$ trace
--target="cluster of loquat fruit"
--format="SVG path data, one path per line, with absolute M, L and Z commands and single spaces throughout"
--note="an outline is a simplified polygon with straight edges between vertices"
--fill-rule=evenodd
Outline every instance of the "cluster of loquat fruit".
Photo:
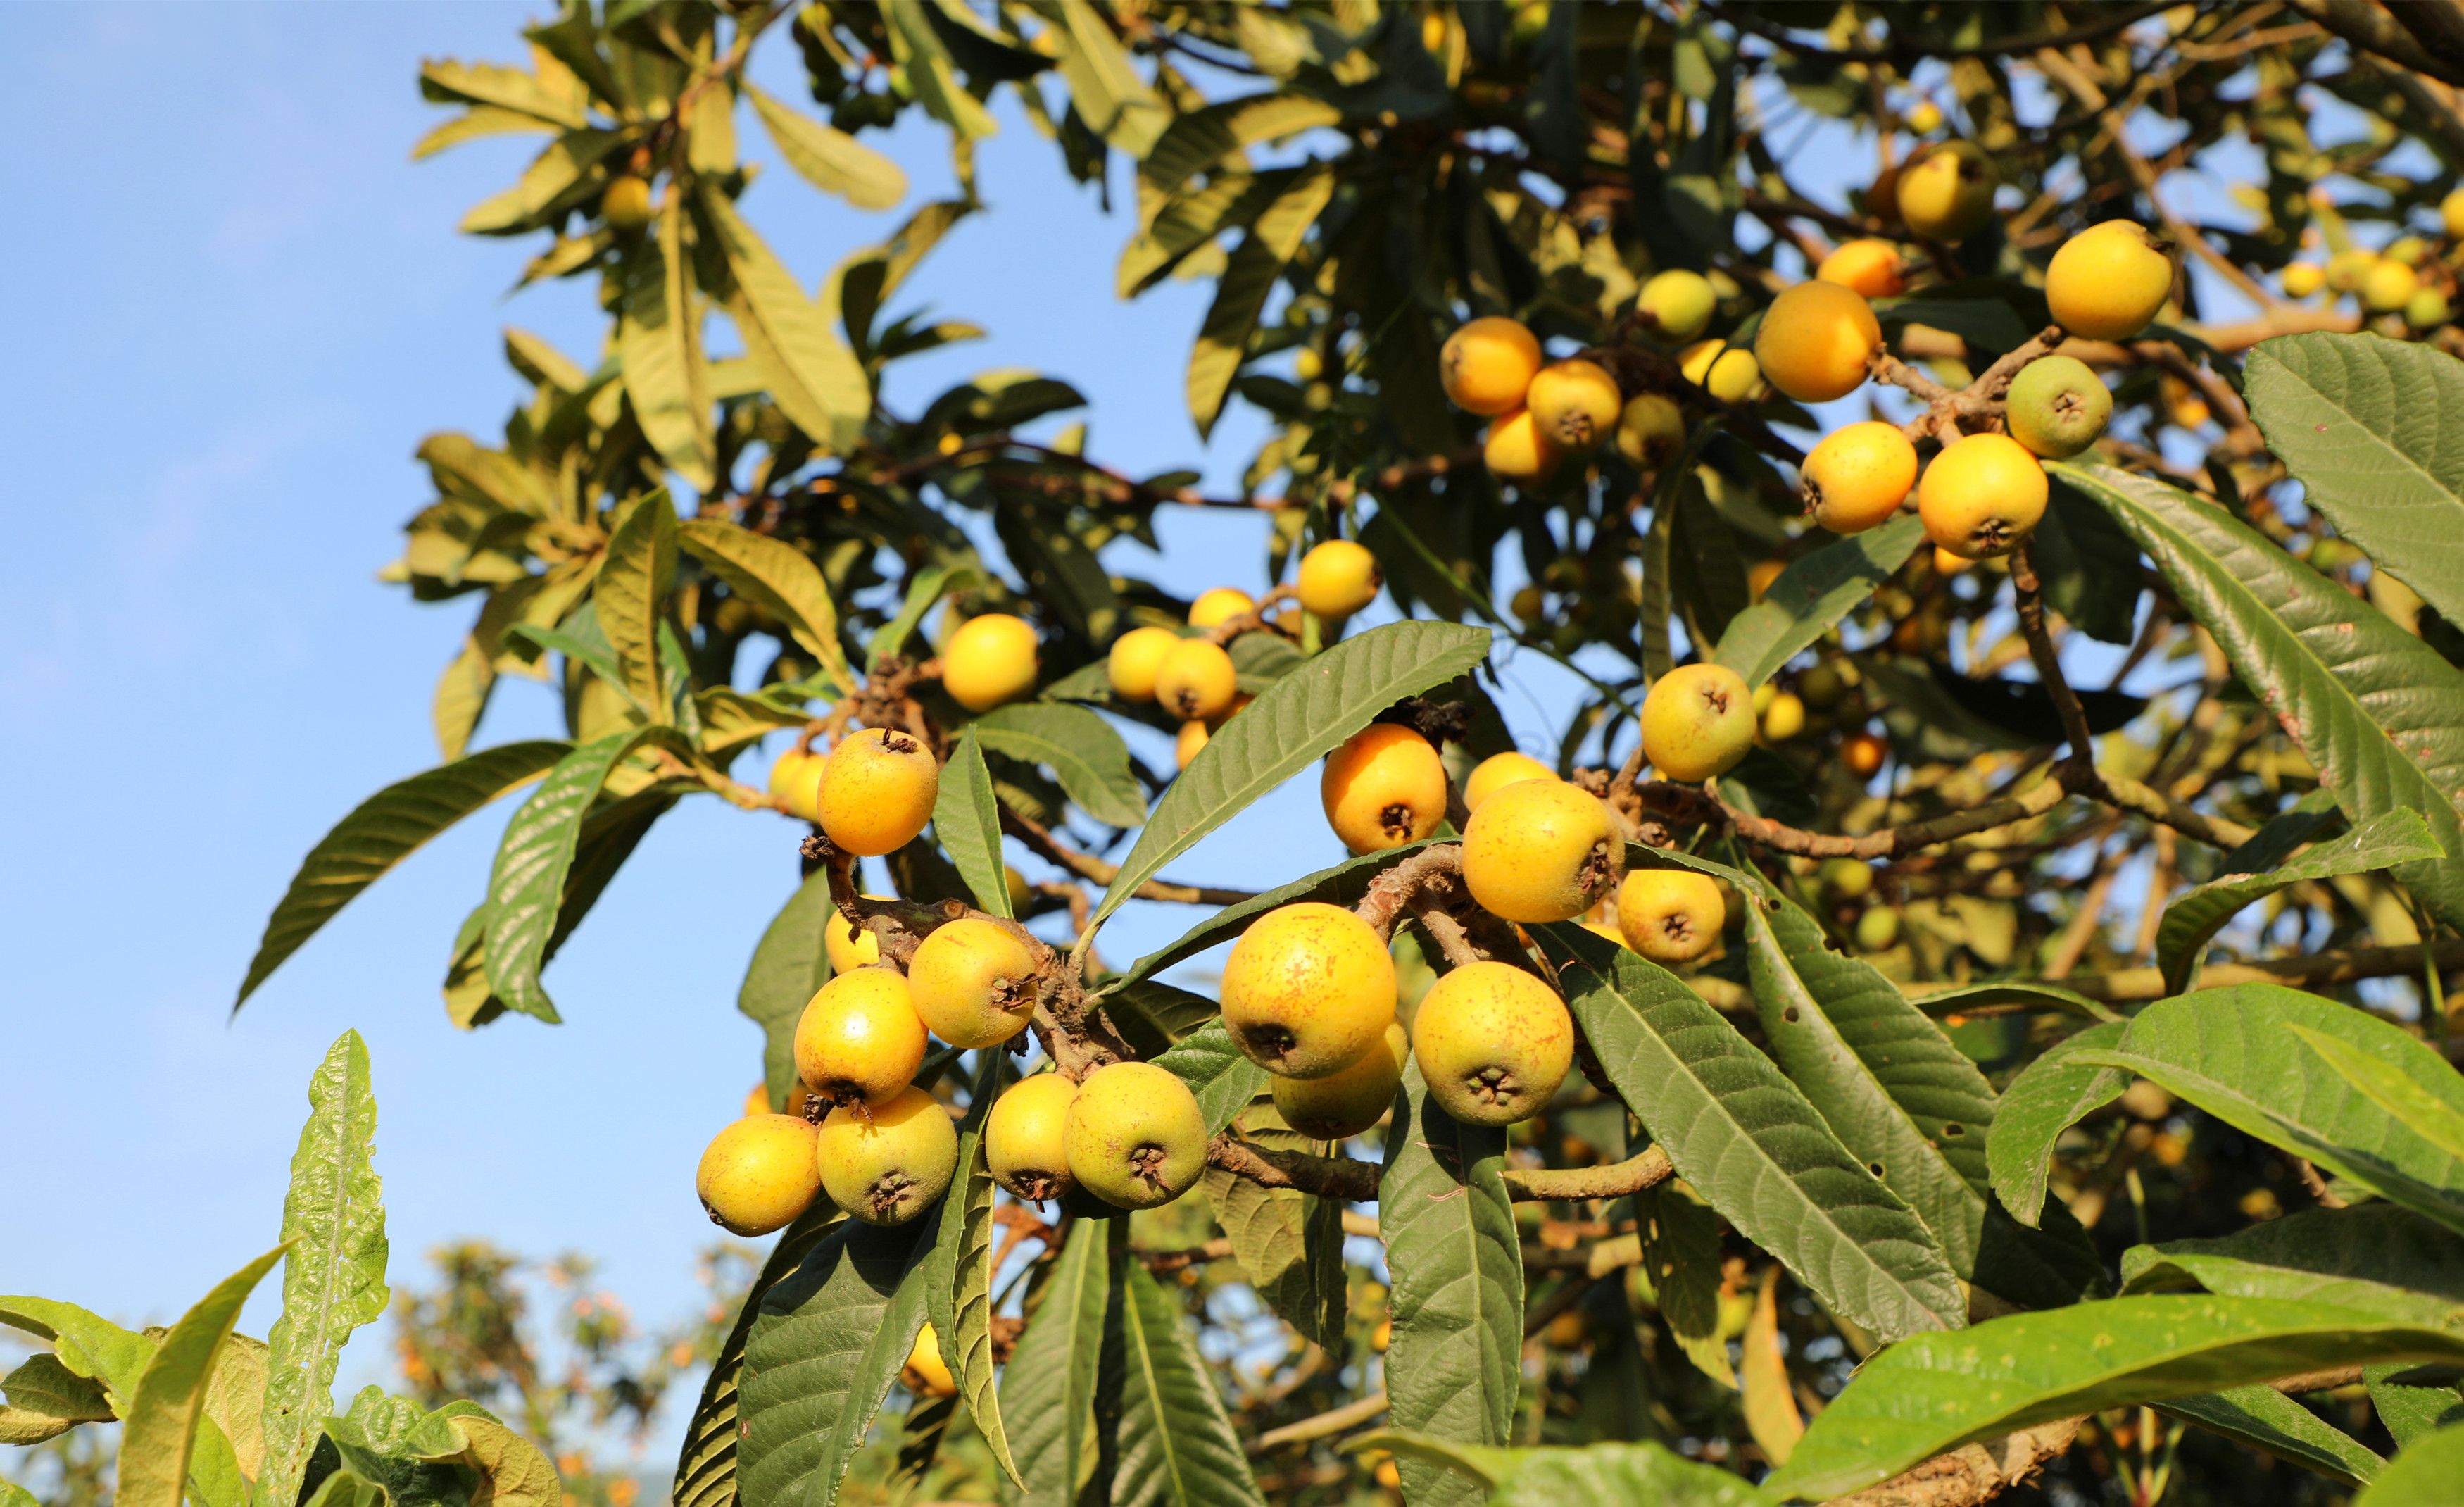
M 2400 235 L 2379 250 L 2347 243 L 2321 261 L 2298 260 L 2286 265 L 2279 276 L 2283 293 L 2294 299 L 2350 297 L 2365 315 L 2396 318 L 2415 332 L 2434 329 L 2449 322 L 2458 283 L 2457 247 L 2464 246 L 2464 188 L 2449 192 L 2438 209 L 2449 255 L 2441 256 L 2430 239 L 2414 234 Z M 2329 244 L 2349 238 L 2336 234 Z

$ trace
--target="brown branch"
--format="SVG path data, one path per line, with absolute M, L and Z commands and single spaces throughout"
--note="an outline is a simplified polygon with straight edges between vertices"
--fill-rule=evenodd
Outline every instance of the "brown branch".
M 1252 1145 L 1228 1131 L 1218 1134 L 1208 1145 L 1208 1164 L 1268 1188 L 1291 1189 L 1351 1203 L 1370 1203 L 1378 1198 L 1379 1166 L 1348 1157 L 1326 1157 Z M 1624 1162 L 1602 1167 L 1561 1169 L 1507 1168 L 1502 1175 L 1510 1198 L 1518 1202 L 1561 1202 L 1622 1197 L 1655 1186 L 1674 1173 L 1666 1154 L 1656 1145 Z
M 1974 1507 L 2029 1479 L 2050 1462 L 2067 1452 L 2085 1418 L 2074 1416 L 1938 1455 L 1891 1479 L 1851 1495 L 1831 1499 L 1824 1507 Z
M 2307 988 L 2349 983 L 2363 979 L 2411 975 L 2422 966 L 2425 947 L 2418 943 L 2396 946 L 2368 946 L 2320 952 L 2298 957 L 2255 963 L 2216 964 L 2204 966 L 2196 979 L 2197 988 L 2213 988 L 2252 983 L 2270 983 Z M 2165 998 L 2174 991 L 2167 987 L 2160 969 L 2143 966 L 2075 977 L 2062 981 L 2062 987 L 2102 1003 L 2132 1003 Z M 2433 964 L 2443 972 L 2464 967 L 2464 938 L 2447 938 L 2430 946 Z
M 1439 891 L 1436 884 L 1428 884 L 1414 893 L 1409 903 L 1416 918 L 1438 946 L 1449 967 L 1462 967 L 1485 961 L 1483 953 L 1472 944 L 1464 926 L 1449 910 L 1448 901 Z M 1455 887 L 1452 880 L 1443 881 L 1449 891 Z
M 2067 763 L 2079 768 L 2082 793 L 2101 796 L 2102 782 L 2093 769 L 2094 744 L 2083 708 L 2061 670 L 2057 651 L 2047 629 L 2040 583 L 2035 570 L 2028 545 L 2023 543 L 2010 555 L 2010 572 L 2014 590 L 2016 612 L 2038 679 L 2052 698 L 2062 724 L 2070 750 Z
M 1674 1175 L 1674 1166 L 1664 1150 L 1655 1143 L 1634 1157 L 1610 1165 L 1583 1168 L 1508 1168 L 1503 1175 L 1510 1196 L 1517 1202 L 1574 1202 L 1623 1197 L 1651 1187 Z
M 2019 794 L 1926 820 L 1853 837 L 1813 832 L 1723 806 L 1727 818 L 1740 836 L 1775 851 L 1802 856 L 1873 858 L 1892 857 L 2045 814 L 2072 793 L 2072 778 L 2057 768 L 2053 775 Z
M 1030 851 L 1090 882 L 1108 887 L 1120 874 L 1120 867 L 1078 851 L 1060 841 L 1050 831 L 1004 802 L 999 808 L 1001 831 L 1020 839 Z M 1243 903 L 1256 898 L 1256 892 L 1210 886 L 1190 885 L 1159 879 L 1143 882 L 1134 893 L 1137 898 L 1174 903 L 1223 906 Z
M 1461 844 L 1441 843 L 1426 847 L 1390 867 L 1374 878 L 1353 910 L 1382 939 L 1391 937 L 1393 927 L 1415 895 L 1427 883 L 1450 878 L 1461 872 Z

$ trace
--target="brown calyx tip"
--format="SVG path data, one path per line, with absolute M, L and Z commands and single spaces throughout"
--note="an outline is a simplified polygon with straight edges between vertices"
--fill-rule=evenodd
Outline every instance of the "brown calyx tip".
M 1254 1057 L 1279 1063 L 1291 1053 L 1297 1044 L 1296 1037 L 1287 1028 L 1272 1024 L 1253 1024 L 1241 1027 L 1239 1032 L 1243 1045 Z
M 1579 883 L 1586 894 L 1598 894 L 1615 881 L 1618 870 L 1617 853 L 1609 838 L 1594 844 L 1578 872 Z
M 919 751 L 922 745 L 911 736 L 894 730 L 884 730 L 882 742 L 885 749 L 895 754 L 906 755 Z
M 1487 1067 L 1466 1075 L 1464 1084 L 1475 1099 L 1486 1104 L 1503 1104 L 1515 1097 L 1518 1087 L 1516 1078 L 1510 1071 L 1502 1067 Z
M 1683 913 L 1676 913 L 1663 918 L 1661 924 L 1661 933 L 1672 941 L 1683 942 L 1689 940 L 1694 930 L 1690 917 Z
M 1708 710 L 1716 714 L 1725 714 L 1728 708 L 1729 697 L 1726 691 L 1715 687 L 1705 687 L 1702 693 L 1704 703 Z
M 1129 1156 L 1133 1175 L 1144 1181 L 1152 1187 L 1159 1189 L 1164 1186 L 1161 1171 L 1166 1155 L 1162 1147 L 1151 1144 L 1142 1144 L 1132 1151 Z
M 1381 831 L 1390 837 L 1399 841 L 1410 837 L 1413 828 L 1413 811 L 1408 804 L 1397 802 L 1382 808 L 1378 818 Z
M 1057 1196 L 1060 1188 L 1060 1181 L 1055 1175 L 1039 1171 L 1019 1174 L 1016 1179 L 1019 1191 L 1030 1201 L 1040 1204 Z
M 1818 509 L 1822 494 L 1820 484 L 1809 476 L 1803 480 L 1801 486 L 1801 494 L 1807 512 L 1811 513 Z
M 913 1180 L 900 1171 L 886 1174 L 872 1184 L 868 1193 L 869 1205 L 875 1213 L 886 1216 L 896 1211 L 913 1186 Z

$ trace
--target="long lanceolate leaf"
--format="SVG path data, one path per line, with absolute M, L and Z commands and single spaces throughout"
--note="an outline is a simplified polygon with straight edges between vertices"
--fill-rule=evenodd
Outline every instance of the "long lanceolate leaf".
M 737 1500 L 739 1393 L 743 1376 L 745 1346 L 766 1293 L 798 1269 L 815 1245 L 833 1232 L 832 1221 L 841 1218 L 825 1200 L 783 1231 L 749 1290 L 737 1319 L 714 1362 L 686 1431 L 671 1495 L 672 1507 L 731 1507 Z
M 2304 486 L 2304 502 L 2453 622 L 2464 623 L 2464 364 L 2431 344 L 2401 343 L 2373 335 L 2309 334 L 2264 341 L 2253 351 L 2246 370 L 2250 410 L 2272 450 Z
M 500 1005 L 554 1024 L 560 1019 L 539 980 L 585 816 L 610 772 L 625 756 L 647 741 L 676 741 L 673 729 L 649 727 L 610 734 L 567 753 L 509 823 L 498 848 L 489 884 L 485 935 L 487 982 Z
M 2127 1074 L 2085 1059 L 2083 1053 L 2115 1046 L 2126 1036 L 2128 1022 L 2115 1021 L 2092 1027 L 2053 1045 L 2011 1081 L 2002 1095 L 1988 1144 L 1988 1163 L 1994 1191 L 2016 1219 L 2032 1228 L 2038 1223 L 2044 1204 L 2054 1144 L 2063 1130 L 2120 1096 L 2127 1086 Z
M 1010 912 L 996 798 L 976 730 L 970 727 L 961 737 L 942 771 L 934 812 L 935 834 L 983 910 L 1006 918 Z
M 854 685 L 840 643 L 836 607 L 819 566 L 794 545 L 717 519 L 693 519 L 677 525 L 680 545 L 727 583 L 731 590 L 761 606 L 783 623 L 798 644 L 811 654 L 842 694 L 851 692 Z
M 830 898 L 827 870 L 816 868 L 764 930 L 739 989 L 737 1009 L 764 1030 L 764 1080 L 773 1104 L 781 1104 L 794 1078 L 793 1031 L 805 1005 L 830 975 L 825 941 L 825 927 L 843 923 Z
M 2464 927 L 2464 676 L 2426 644 L 2230 515 L 2173 488 L 2109 467 L 2053 463 L 2052 469 L 2106 509 L 2156 565 L 2184 607 L 2215 638 L 2237 675 L 2276 715 L 2356 826 L 2395 809 L 2420 810 L 2446 858 L 2404 864 L 2393 872 L 2441 920 Z
M 2325 1304 L 2193 1296 L 2122 1297 L 1998 1319 L 1962 1333 L 1914 1337 L 1875 1356 L 1814 1423 L 1786 1467 L 1767 1484 L 1774 1491 L 1817 1499 L 1859 1490 L 1945 1451 L 2030 1426 L 2090 1411 L 2234 1388 L 2331 1365 L 2378 1361 L 2464 1361 L 2464 1333 L 2391 1322 Z
M 613 652 L 621 678 L 618 684 L 653 721 L 667 721 L 671 715 L 663 688 L 657 639 L 663 606 L 673 580 L 677 552 L 675 514 L 663 490 L 635 500 L 615 526 L 592 594 L 596 617 Z
M 502 745 L 473 754 L 388 787 L 360 805 L 312 849 L 270 919 L 233 1006 L 234 1011 L 283 961 L 363 890 L 440 831 L 507 791 L 537 777 L 565 754 L 571 745 L 558 741 L 532 741 Z
M 300 1136 L 284 1209 L 282 1237 L 290 1249 L 284 1273 L 283 1311 L 270 1334 L 263 1418 L 264 1455 L 257 1481 L 260 1500 L 294 1501 L 331 1403 L 330 1388 L 343 1343 L 354 1329 L 384 1317 L 388 1296 L 385 1275 L 388 1251 L 380 1181 L 370 1159 L 376 1113 L 366 1045 L 355 1031 L 346 1032 L 333 1046 L 310 1081 L 310 1117 Z
M 1147 808 L 1141 787 L 1132 770 L 1127 745 L 1108 721 L 1082 707 L 1059 703 L 1024 702 L 997 708 L 971 724 L 990 751 L 1049 766 L 1071 800 L 1094 819 L 1118 828 L 1135 827 L 1147 819 Z
M 2168 994 L 2186 990 L 2207 944 L 2242 908 L 2295 883 L 2446 857 L 2419 811 L 2404 809 L 2384 812 L 2343 836 L 2313 847 L 2293 859 L 2256 873 L 2228 875 L 2186 892 L 2167 906 L 2158 931 L 2156 954 Z
M 1263 1500 L 1224 1409 L 1213 1375 L 1197 1351 L 1179 1302 L 1124 1248 L 1115 1263 L 1122 1358 L 1122 1408 L 1111 1503 L 1125 1507 L 1263 1507 Z
M 1326 754 L 1396 701 L 1442 683 L 1481 663 L 1491 642 L 1487 631 L 1442 622 L 1414 621 L 1382 625 L 1319 654 L 1279 679 L 1214 737 L 1165 792 L 1101 901 L 1080 945 L 1085 946 L 1097 926 L 1169 861 L 1260 797 Z
M 1925 536 L 1921 520 L 1907 514 L 1870 530 L 1825 546 L 1791 564 L 1769 587 L 1762 599 L 1736 615 L 1721 637 L 1712 660 L 1736 671 L 1750 685 L 1759 685 L 1866 599 L 1903 564 Z
M 681 199 L 672 194 L 659 213 L 656 236 L 640 239 L 626 256 L 616 332 L 626 391 L 640 427 L 663 460 L 697 490 L 707 492 L 713 484 L 715 454 L 711 398 L 682 232 L 683 214 Z
M 748 1338 L 737 1405 L 742 1419 L 737 1466 L 741 1498 L 759 1507 L 773 1503 L 825 1507 L 836 1499 L 840 1486 L 925 1320 L 927 1274 L 919 1255 L 930 1247 L 931 1220 L 884 1230 L 847 1220 L 815 1247 L 797 1273 L 766 1293 Z
M 2334 1304 L 2390 1319 L 2431 1325 L 2451 1323 L 2464 1309 L 2464 1236 L 2385 1201 L 2369 1201 L 2344 1208 L 2311 1208 L 2211 1239 L 2190 1239 L 2130 1248 L 2123 1256 L 2122 1274 L 2127 1293 L 2201 1289 L 2223 1296 L 2277 1298 Z
M 1551 954 L 1573 960 L 1562 976 L 1570 1005 L 1607 1075 L 1667 1152 L 1679 1172 L 1747 1237 L 1774 1255 L 1831 1310 L 1885 1340 L 1963 1324 L 1967 1308 L 1956 1277 L 1925 1222 L 1840 1142 L 1821 1116 L 1781 1071 L 1683 982 L 1644 960 L 1576 926 L 1542 928 Z
M 1502 1173 L 1507 1141 L 1501 1129 L 1462 1124 L 1429 1098 L 1417 1063 L 1408 1066 L 1395 1114 L 1402 1132 L 1388 1137 L 1388 1159 L 1379 1183 L 1380 1230 L 1392 1276 L 1392 1337 L 1385 1363 L 1393 1425 L 1476 1444 L 1502 1445 L 1510 1437 L 1519 1385 L 1524 1291 L 1520 1240 Z M 1416 1503 L 1479 1503 L 1484 1494 L 1464 1479 L 1421 1462 L 1401 1461 L 1406 1493 Z
M 1212 432 L 1274 285 L 1299 249 L 1303 236 L 1331 197 L 1337 175 L 1328 166 L 1306 172 L 1263 211 L 1230 258 L 1191 355 L 1187 379 L 1188 406 L 1202 436 Z
M 698 204 L 714 230 L 733 283 L 725 307 L 780 410 L 818 444 L 842 453 L 860 439 L 870 410 L 870 388 L 861 365 L 835 334 L 820 306 L 805 297 L 803 287 L 715 187 L 704 186 Z
M 192 1455 L 217 1353 L 236 1323 L 240 1310 L 256 1284 L 286 1252 L 278 1246 L 219 1283 L 165 1334 L 138 1380 L 122 1436 L 116 1499 L 129 1507 L 181 1507 L 187 1485 Z
M 1109 1221 L 1076 1220 L 1044 1287 L 1042 1296 L 1008 1363 L 1002 1404 L 1028 1507 L 1071 1507 L 1094 1461 L 1093 1415 L 1107 1310 L 1112 1292 L 1111 1267 L 1106 1252 Z
M 2464 1110 L 2464 1080 L 2438 1053 L 2395 1027 L 2358 1010 L 2290 989 L 2262 985 L 2204 991 L 2162 1001 L 2134 1017 L 2118 1045 L 2077 1053 L 2079 1061 L 2133 1072 L 2253 1136 L 2373 1188 L 2387 1199 L 2454 1229 L 2464 1230 L 2464 1163 L 2348 1082 L 2304 1037 L 2304 1031 L 2337 1042 L 2375 1060 L 2450 1110 Z
M 2464 1423 L 2453 1423 L 2407 1447 L 2368 1488 L 2355 1499 L 2351 1507 L 2440 1507 L 2453 1500 L 2459 1477 L 2464 1477 Z
M 968 1402 L 969 1414 L 1003 1473 L 1016 1484 L 1021 1480 L 1009 1448 L 998 1399 L 991 1324 L 993 1314 L 993 1215 L 996 1188 L 983 1143 L 982 1123 L 997 1094 L 1004 1053 L 979 1052 L 981 1061 L 959 1142 L 957 1177 L 936 1217 L 928 1285 L 930 1316 L 943 1358 Z

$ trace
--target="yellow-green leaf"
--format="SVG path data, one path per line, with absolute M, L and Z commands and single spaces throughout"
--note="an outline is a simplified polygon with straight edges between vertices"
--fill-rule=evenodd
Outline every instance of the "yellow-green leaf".
M 814 657 L 842 694 L 853 694 L 852 676 L 840 645 L 836 609 L 819 566 L 796 546 L 716 519 L 693 519 L 677 526 L 681 546 L 727 583 L 730 588 L 757 604 L 785 624 L 796 642 Z
M 748 84 L 745 88 L 763 125 L 788 165 L 812 185 L 864 210 L 887 210 L 903 199 L 908 186 L 905 172 L 893 162 L 842 131 L 819 122 Z
M 259 1280 L 282 1258 L 288 1247 L 278 1247 L 253 1261 L 214 1288 L 167 1333 L 141 1374 L 125 1423 L 119 1466 L 116 1501 L 122 1507 L 182 1507 L 192 1452 L 217 1352 L 236 1322 L 241 1307 Z
M 622 687 L 655 720 L 666 721 L 672 716 L 662 691 L 656 630 L 663 605 L 673 580 L 677 544 L 677 521 L 664 490 L 638 499 L 618 522 L 610 538 L 593 596 L 599 623 L 616 655 Z

